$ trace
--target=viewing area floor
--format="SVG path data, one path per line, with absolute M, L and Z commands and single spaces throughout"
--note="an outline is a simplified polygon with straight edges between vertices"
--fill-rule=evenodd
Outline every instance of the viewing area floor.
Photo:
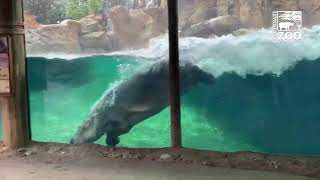
M 222 180 L 271 180 L 312 180 L 319 176 L 319 169 L 312 169 L 315 174 L 309 174 L 315 178 L 292 175 L 278 171 L 256 171 L 217 167 L 223 163 L 222 156 L 227 156 L 223 153 L 211 152 L 201 152 L 189 150 L 162 149 L 152 150 L 134 150 L 106 148 L 101 146 L 91 145 L 81 145 L 77 146 L 58 144 L 38 144 L 38 143 L 26 148 L 20 149 L 16 151 L 5 150 L 5 147 L 0 148 L 0 174 L 1 180 L 64 180 L 62 179 L 75 180 L 138 180 L 192 180 L 196 179 L 203 180 L 209 179 Z M 255 169 L 263 169 L 267 167 L 259 166 L 259 154 L 249 154 L 240 156 L 242 160 L 237 159 L 238 154 L 230 155 L 224 159 L 236 167 L 239 166 L 244 169 L 245 159 L 252 159 L 256 158 Z M 265 157 L 264 162 L 270 162 L 275 168 L 282 169 L 283 163 L 281 158 L 275 159 L 277 157 Z M 308 162 L 308 159 L 298 159 L 296 163 L 301 166 L 300 171 L 304 168 L 300 161 Z M 308 163 L 309 165 L 320 161 L 317 159 Z M 253 165 L 247 162 L 246 169 Z M 297 172 L 298 174 L 311 172 Z M 213 167 L 213 161 L 217 166 Z M 289 167 L 287 170 L 295 167 Z

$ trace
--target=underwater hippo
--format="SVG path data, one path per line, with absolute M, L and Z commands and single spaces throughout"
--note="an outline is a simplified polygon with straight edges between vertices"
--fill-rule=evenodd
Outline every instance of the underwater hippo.
M 145 68 L 129 79 L 124 81 L 105 94 L 98 102 L 96 106 L 92 110 L 88 118 L 78 130 L 70 142 L 71 144 L 92 143 L 99 139 L 105 132 L 107 136 L 105 143 L 113 147 L 119 143 L 119 136 L 128 133 L 132 127 L 152 116 L 157 114 L 169 106 L 169 69 L 168 62 L 163 61 L 152 64 L 149 68 Z M 213 84 L 214 80 L 213 76 L 203 71 L 196 66 L 190 63 L 186 63 L 180 66 L 180 79 L 182 93 L 191 86 L 201 83 L 206 83 Z

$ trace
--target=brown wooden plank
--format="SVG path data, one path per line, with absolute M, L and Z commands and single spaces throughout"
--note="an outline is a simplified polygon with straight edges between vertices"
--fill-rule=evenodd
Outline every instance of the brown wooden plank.
M 11 148 L 16 148 L 27 145 L 30 140 L 29 115 L 28 108 L 28 98 L 26 78 L 25 44 L 24 40 L 23 27 L 23 15 L 22 0 L 0 0 L 0 34 L 10 34 L 10 40 L 9 45 L 10 47 L 11 69 L 10 73 L 14 90 L 14 95 L 7 97 L 1 97 L 2 120 L 4 133 L 4 144 Z

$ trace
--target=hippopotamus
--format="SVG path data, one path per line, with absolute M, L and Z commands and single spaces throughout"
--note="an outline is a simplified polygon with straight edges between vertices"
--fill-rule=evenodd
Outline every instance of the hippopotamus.
M 72 144 L 93 143 L 106 133 L 106 144 L 110 146 L 116 146 L 120 141 L 118 136 L 128 133 L 134 126 L 148 118 L 157 114 L 169 106 L 169 66 L 167 61 L 160 61 L 149 66 L 138 72 L 130 78 L 120 83 L 115 87 L 107 92 L 98 102 L 93 108 L 89 116 L 80 127 L 70 142 Z M 206 83 L 213 84 L 215 78 L 189 62 L 180 65 L 180 75 L 181 93 L 183 93 L 191 86 L 193 86 L 199 83 Z

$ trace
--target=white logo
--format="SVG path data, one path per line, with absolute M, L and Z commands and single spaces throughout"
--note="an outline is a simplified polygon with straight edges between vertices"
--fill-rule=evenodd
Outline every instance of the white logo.
M 273 40 L 276 42 L 298 42 L 302 40 L 303 39 L 302 20 L 302 12 L 300 11 L 273 11 Z

